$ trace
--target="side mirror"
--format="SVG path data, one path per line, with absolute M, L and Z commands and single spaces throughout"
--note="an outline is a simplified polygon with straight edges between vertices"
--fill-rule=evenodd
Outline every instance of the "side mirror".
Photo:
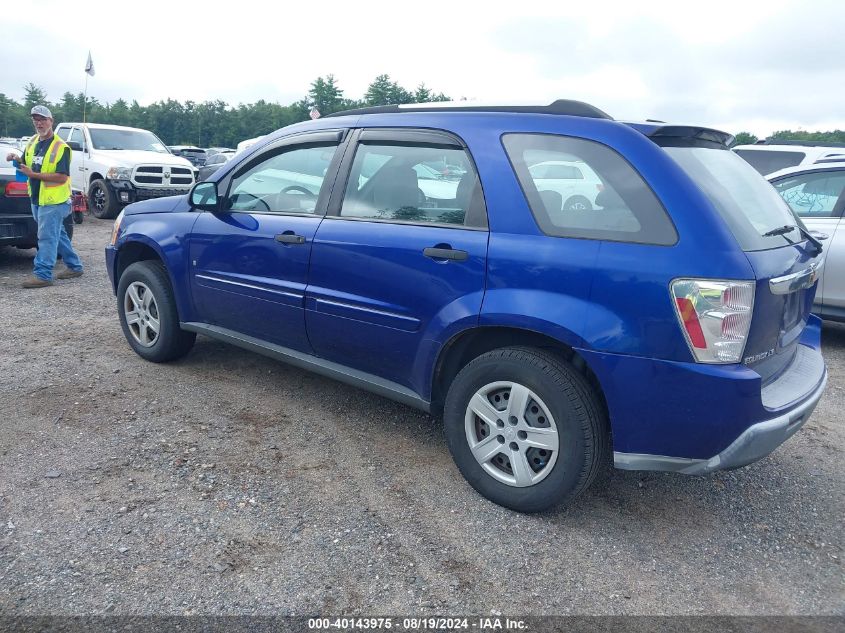
M 207 211 L 215 211 L 218 207 L 218 200 L 217 183 L 204 181 L 196 184 L 191 191 L 189 195 L 189 202 L 192 208 Z
M 66 143 L 72 151 L 83 151 L 81 144 L 75 141 L 70 141 Z

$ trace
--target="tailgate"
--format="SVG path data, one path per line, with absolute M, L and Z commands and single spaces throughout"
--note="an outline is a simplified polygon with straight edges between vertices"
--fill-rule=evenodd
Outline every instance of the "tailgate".
M 822 264 L 823 254 L 815 254 L 812 248 L 803 243 L 771 250 L 750 252 L 746 254 L 757 276 L 753 317 L 742 363 L 760 373 L 765 385 L 778 377 L 790 364 L 796 355 L 800 339 L 810 314 L 817 287 L 818 270 Z

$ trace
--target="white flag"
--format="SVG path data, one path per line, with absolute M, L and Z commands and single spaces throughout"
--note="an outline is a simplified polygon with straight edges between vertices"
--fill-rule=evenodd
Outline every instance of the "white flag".
M 85 72 L 93 77 L 95 74 L 95 70 L 90 51 L 89 50 L 87 61 L 85 67 Z

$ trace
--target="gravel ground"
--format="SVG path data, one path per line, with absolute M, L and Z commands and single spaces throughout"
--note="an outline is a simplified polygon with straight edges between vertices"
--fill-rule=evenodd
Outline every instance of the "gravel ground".
M 85 276 L 44 289 L 23 291 L 18 284 L 29 273 L 33 252 L 0 247 L 0 320 L 4 325 L 0 376 L 0 614 L 491 614 L 845 614 L 843 563 L 843 406 L 845 399 L 845 326 L 826 325 L 823 337 L 831 381 L 809 425 L 768 459 L 743 469 L 702 478 L 618 471 L 563 512 L 525 517 L 481 499 L 461 478 L 448 455 L 440 423 L 410 408 L 203 337 L 185 359 L 169 365 L 148 364 L 133 353 L 121 333 L 102 255 L 112 223 L 88 217 L 74 239 L 87 267 Z

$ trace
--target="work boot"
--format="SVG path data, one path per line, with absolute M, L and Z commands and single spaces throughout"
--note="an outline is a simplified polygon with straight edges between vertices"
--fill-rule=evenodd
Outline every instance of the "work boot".
M 32 275 L 25 280 L 21 284 L 23 288 L 41 288 L 53 285 L 53 280 L 46 280 L 36 276 Z
M 68 268 L 66 268 L 59 273 L 55 275 L 57 279 L 70 279 L 79 277 L 83 275 L 83 270 L 76 271 Z

